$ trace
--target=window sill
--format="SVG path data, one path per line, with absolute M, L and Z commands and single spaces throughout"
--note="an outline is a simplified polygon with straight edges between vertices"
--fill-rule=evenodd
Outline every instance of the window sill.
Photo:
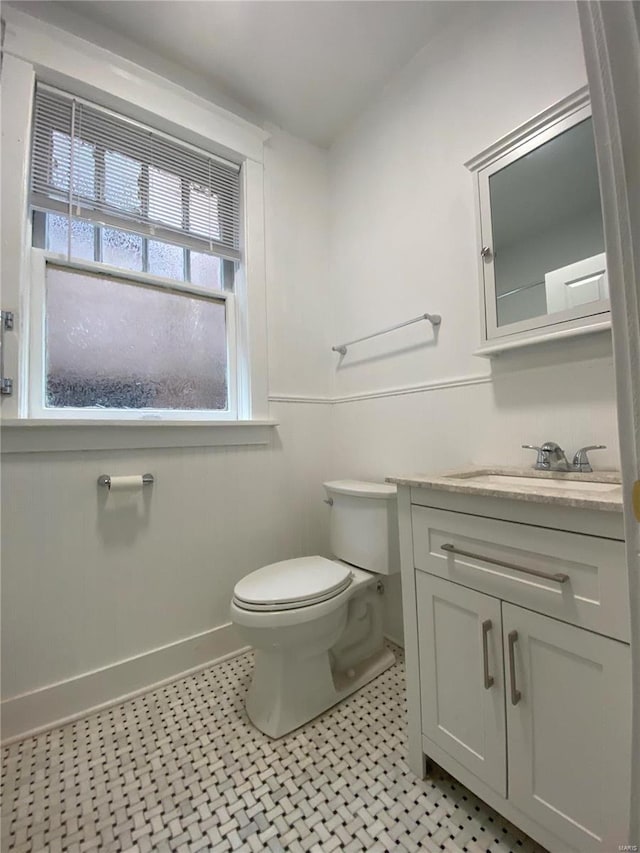
M 68 452 L 94 450 L 124 450 L 158 448 L 257 445 L 269 444 L 278 422 L 270 419 L 235 421 L 134 420 L 64 419 L 26 419 L 3 419 L 0 425 L 2 429 L 1 453 L 51 452 Z

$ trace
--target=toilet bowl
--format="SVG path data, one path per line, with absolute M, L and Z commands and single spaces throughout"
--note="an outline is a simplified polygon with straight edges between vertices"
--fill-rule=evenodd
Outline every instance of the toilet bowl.
M 346 697 L 391 666 L 396 658 L 384 644 L 381 574 L 390 574 L 398 570 L 397 540 L 394 486 L 346 481 L 324 483 L 331 506 L 331 543 L 336 559 L 315 556 L 292 559 L 268 565 L 251 573 L 236 584 L 230 610 L 232 620 L 242 637 L 255 651 L 254 670 L 246 701 L 246 711 L 254 725 L 269 736 L 277 738 L 304 724 Z M 358 564 L 343 558 L 358 559 Z

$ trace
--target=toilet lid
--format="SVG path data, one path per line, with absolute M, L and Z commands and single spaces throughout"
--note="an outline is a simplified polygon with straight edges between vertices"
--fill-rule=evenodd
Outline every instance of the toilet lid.
M 313 556 L 283 561 L 268 565 L 251 573 L 237 583 L 234 590 L 234 599 L 241 608 L 256 610 L 282 610 L 311 605 L 327 600 L 337 595 L 350 586 L 352 574 L 349 568 L 343 564 L 318 556 Z

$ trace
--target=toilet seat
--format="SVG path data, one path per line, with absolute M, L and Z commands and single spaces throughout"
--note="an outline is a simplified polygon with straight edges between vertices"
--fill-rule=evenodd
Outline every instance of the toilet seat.
M 311 556 L 283 561 L 268 565 L 249 574 L 237 583 L 234 590 L 234 604 L 245 610 L 273 612 L 311 606 L 328 600 L 338 595 L 350 586 L 353 576 L 349 567 L 341 563 L 318 556 Z

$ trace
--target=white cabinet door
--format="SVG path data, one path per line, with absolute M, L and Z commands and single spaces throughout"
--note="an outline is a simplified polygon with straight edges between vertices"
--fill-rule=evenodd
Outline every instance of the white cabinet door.
M 500 600 L 417 571 L 416 580 L 422 727 L 423 734 L 447 752 L 502 796 L 506 796 L 506 746 Z
M 509 767 L 509 799 L 511 804 L 564 840 L 575 851 L 613 851 L 628 841 L 630 760 L 630 648 L 626 645 L 504 602 L 502 608 L 506 690 Z

